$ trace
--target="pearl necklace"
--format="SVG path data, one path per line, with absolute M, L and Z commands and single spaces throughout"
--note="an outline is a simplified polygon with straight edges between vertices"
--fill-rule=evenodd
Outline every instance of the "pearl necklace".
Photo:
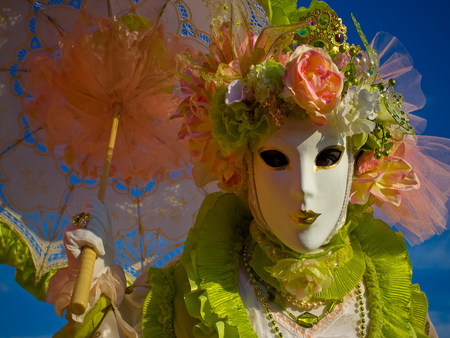
M 319 307 L 325 304 L 325 302 L 321 300 L 314 301 L 310 301 L 306 299 L 302 299 L 300 300 L 298 299 L 294 296 L 290 294 L 280 291 L 277 290 L 277 296 L 278 296 L 283 299 L 288 303 L 299 309 L 306 310 L 311 310 Z

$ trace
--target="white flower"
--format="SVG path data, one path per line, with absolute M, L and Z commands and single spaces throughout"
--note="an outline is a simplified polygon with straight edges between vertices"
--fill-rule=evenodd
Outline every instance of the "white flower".
M 227 91 L 225 98 L 225 102 L 227 105 L 231 105 L 233 103 L 237 102 L 241 102 L 244 98 L 244 86 L 240 79 L 236 79 L 231 82 L 228 86 Z
M 351 86 L 343 99 L 333 113 L 333 123 L 340 132 L 350 136 L 361 133 L 369 134 L 374 129 L 376 125 L 374 121 L 381 108 L 379 100 L 379 91 L 372 93 L 368 89 Z

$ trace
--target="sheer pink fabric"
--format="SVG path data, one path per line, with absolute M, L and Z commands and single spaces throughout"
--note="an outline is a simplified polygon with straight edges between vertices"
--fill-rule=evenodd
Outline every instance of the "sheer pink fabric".
M 426 100 L 420 85 L 422 77 L 420 73 L 414 68 L 412 59 L 408 52 L 401 42 L 396 37 L 384 32 L 378 32 L 370 45 L 378 52 L 380 63 L 378 73 L 384 81 L 391 78 L 396 79 L 395 90 L 403 95 L 405 100 L 402 109 L 407 113 L 423 108 L 426 102 Z
M 411 165 L 419 179 L 420 183 L 420 189 L 416 190 L 401 191 L 401 204 L 397 207 L 388 203 L 381 204 L 380 211 L 384 214 L 384 218 L 391 224 L 394 225 L 403 233 L 410 244 L 417 244 L 434 235 L 442 233 L 446 228 L 448 213 L 446 204 L 450 193 L 449 175 L 450 171 L 449 159 L 450 149 L 450 140 L 436 137 L 420 135 L 416 137 L 409 137 L 405 140 L 406 150 L 404 159 Z
M 406 151 L 404 160 L 410 164 L 420 181 L 420 189 L 401 192 L 401 203 L 399 207 L 386 203 L 381 206 L 376 214 L 390 224 L 395 226 L 403 233 L 410 244 L 417 244 L 434 235 L 442 233 L 447 228 L 448 208 L 448 199 L 450 195 L 450 140 L 438 137 L 418 135 L 414 137 L 407 137 L 405 141 Z M 413 67 L 412 60 L 405 48 L 398 39 L 387 33 L 382 32 L 377 34 L 371 44 L 374 49 L 378 51 L 380 59 L 379 73 L 384 81 L 393 77 L 396 81 L 395 90 L 403 94 L 405 102 L 402 108 L 408 113 L 424 107 L 425 98 L 420 86 L 421 76 Z M 409 114 L 413 126 L 417 132 L 422 132 L 426 126 L 426 119 Z

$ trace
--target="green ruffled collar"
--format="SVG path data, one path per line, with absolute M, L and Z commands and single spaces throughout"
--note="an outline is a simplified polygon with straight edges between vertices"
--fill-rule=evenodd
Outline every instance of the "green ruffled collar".
M 247 244 L 252 257 L 249 263 L 253 269 L 263 281 L 282 292 L 291 294 L 300 299 L 308 300 L 312 299 L 319 300 L 332 299 L 337 300 L 341 299 L 350 292 L 361 281 L 365 267 L 362 251 L 357 243 L 351 243 L 348 234 L 354 227 L 351 222 L 346 223 L 329 243 L 316 252 L 304 254 L 298 253 L 288 248 L 265 231 L 253 221 L 250 227 L 250 234 Z

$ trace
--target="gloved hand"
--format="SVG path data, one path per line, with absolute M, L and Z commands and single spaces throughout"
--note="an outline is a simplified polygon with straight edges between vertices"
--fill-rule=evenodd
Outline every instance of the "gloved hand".
M 71 300 L 73 288 L 79 272 L 81 260 L 81 251 L 84 246 L 89 246 L 95 250 L 98 256 L 94 265 L 93 278 L 90 291 L 88 310 L 94 306 L 102 294 L 107 296 L 116 308 L 121 303 L 125 292 L 126 284 L 126 279 L 123 269 L 119 266 L 113 264 L 114 258 L 114 241 L 108 212 L 106 206 L 95 197 L 89 200 L 83 211 L 91 215 L 86 228 L 77 228 L 72 224 L 68 225 L 65 230 L 63 241 L 66 251 L 68 259 L 68 267 L 61 269 L 51 278 L 47 294 L 47 301 L 55 306 L 55 310 L 58 315 L 62 316 L 64 310 L 68 308 Z M 72 314 L 72 318 L 77 321 L 82 321 L 85 315 L 77 316 Z
M 86 227 L 78 229 L 72 223 L 66 228 L 63 240 L 68 258 L 68 264 L 71 280 L 75 280 L 78 274 L 80 268 L 81 256 L 81 251 L 84 246 L 88 246 L 95 250 L 98 256 L 94 266 L 93 279 L 102 275 L 109 267 L 113 265 L 114 257 L 114 244 L 111 224 L 106 206 L 95 197 L 92 197 L 86 204 L 84 208 L 84 212 L 90 214 L 90 219 Z

